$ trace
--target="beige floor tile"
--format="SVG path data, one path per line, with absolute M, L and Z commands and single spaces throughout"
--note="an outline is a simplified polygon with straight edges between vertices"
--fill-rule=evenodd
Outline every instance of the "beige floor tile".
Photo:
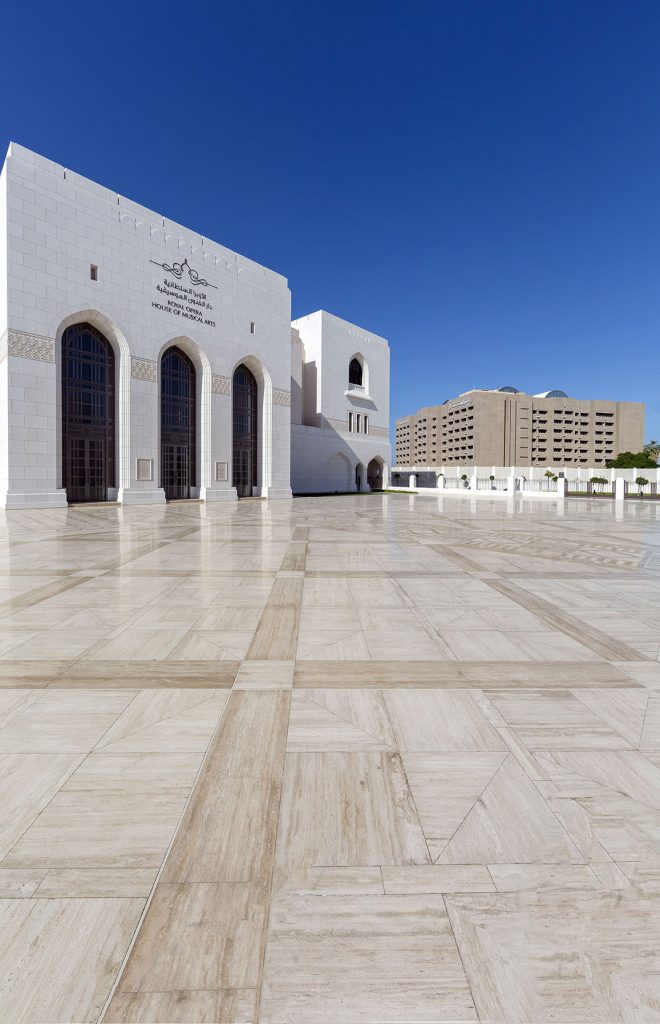
M 303 604 L 300 617 L 300 625 L 299 634 L 301 638 L 313 640 L 316 635 L 331 631 L 346 633 L 361 631 L 362 627 L 360 617 L 356 608 L 349 606 L 307 606 Z
M 144 904 L 144 899 L 25 899 L 1 901 L 2 943 L 0 954 L 0 1019 L 17 1024 L 45 1024 L 49 1022 L 95 1022 L 107 998 Z
M 490 725 L 471 695 L 463 691 L 453 690 L 410 690 L 384 691 L 384 698 L 392 723 L 399 749 L 403 751 L 501 751 L 506 749 L 497 733 Z
M 321 633 L 316 631 L 313 635 L 303 634 L 299 637 L 297 649 L 297 659 L 301 661 L 310 660 L 352 661 L 359 660 L 370 661 L 370 653 L 364 635 L 361 631 L 351 633 L 339 630 L 331 630 Z
M 360 579 L 350 578 L 348 582 L 348 588 L 351 596 L 357 608 L 367 607 L 371 609 L 402 608 L 407 607 L 404 597 L 400 589 L 391 580 L 374 578 Z
M 607 751 L 556 751 L 539 753 L 539 759 L 552 778 L 558 776 L 560 780 L 566 775 L 575 782 L 575 788 L 564 795 L 594 797 L 607 790 L 660 811 L 660 769 L 647 757 L 636 751 L 611 750 Z
M 443 840 L 443 846 L 455 832 L 504 762 L 507 753 L 462 753 L 449 754 L 433 753 L 403 753 L 403 763 L 426 839 Z
M 535 891 L 546 890 L 573 890 L 580 891 L 605 888 L 589 864 L 543 864 L 489 864 L 489 870 L 498 892 L 513 892 L 529 890 Z
M 414 660 L 450 660 L 454 657 L 451 649 L 440 637 L 432 639 L 427 633 L 420 629 L 405 629 L 394 632 L 382 630 L 374 630 L 364 631 L 364 636 L 371 658 L 377 660 L 400 657 L 403 652 L 408 651 Z
M 109 640 L 97 643 L 92 647 L 86 648 L 85 660 L 119 661 L 126 660 L 163 660 L 167 658 L 186 632 L 185 627 L 171 627 L 167 629 L 144 629 L 126 628 Z M 59 657 L 56 650 L 51 652 L 51 657 Z
M 341 608 L 354 609 L 354 601 L 349 584 L 353 581 L 342 579 L 316 579 L 307 577 L 304 582 L 302 605 L 304 610 L 315 608 Z
M 130 691 L 79 691 L 41 692 L 36 699 L 32 697 L 22 706 L 0 719 L 0 752 L 6 753 L 13 752 L 86 752 L 92 749 L 134 698 L 135 694 Z
M 633 862 L 623 862 L 617 867 L 629 881 L 634 891 L 643 896 L 660 896 L 660 861 L 645 863 L 635 861 Z
M 0 867 L 0 898 L 22 898 L 31 897 L 36 891 L 46 874 L 45 869 L 14 869 Z
M 287 691 L 243 691 L 233 693 L 163 872 L 165 882 L 226 882 L 265 881 L 270 878 L 276 834 L 290 695 Z
M 256 1021 L 258 994 L 256 989 L 224 989 L 207 991 L 147 992 L 116 994 L 104 1018 L 106 1024 L 191 1024 L 252 1024 Z
M 89 867 L 159 867 L 182 812 L 201 758 L 200 754 L 120 754 L 98 753 L 89 756 L 67 785 L 56 794 L 14 846 L 2 864 L 9 867 L 80 868 Z
M 651 898 L 643 902 L 620 893 L 514 893 L 495 895 L 451 895 L 445 900 L 480 1018 L 494 1023 L 551 1021 L 596 1024 L 605 1021 L 651 1021 L 655 1018 L 660 997 L 660 981 L 655 966 L 655 950 L 660 942 L 660 901 Z
M 358 610 L 360 626 L 367 633 L 376 633 L 391 632 L 397 634 L 419 631 L 423 626 L 419 615 L 410 608 L 405 606 L 394 608 L 373 608 L 361 605 Z
M 660 694 L 652 692 L 649 696 L 641 734 L 639 741 L 639 747 L 645 751 L 660 751 Z
M 647 706 L 650 698 L 648 692 L 631 689 L 611 689 L 602 690 L 574 690 L 574 695 L 591 709 L 599 718 L 620 735 L 632 747 L 639 747 L 642 731 L 648 717 Z
M 580 862 L 582 858 L 576 847 L 537 790 L 513 758 L 509 756 L 484 790 L 440 855 L 438 862 L 445 864 L 563 862 Z
M 119 994 L 135 992 L 253 988 L 258 986 L 267 909 L 267 890 L 253 883 L 179 884 L 159 883 L 118 988 Z
M 2 655 L 3 659 L 12 658 L 30 660 L 36 660 L 73 659 L 78 657 L 95 646 L 106 633 L 104 629 L 71 632 L 67 629 L 51 628 L 35 635 L 21 643 L 14 645 Z
M 277 864 L 283 869 L 319 866 L 344 866 L 417 863 L 429 863 L 429 856 L 400 758 L 396 753 L 336 753 L 288 754 L 286 760 L 277 844 Z
M 325 751 L 376 750 L 393 749 L 396 745 L 395 740 L 381 693 L 377 691 L 343 691 L 314 689 L 309 691 L 299 690 L 293 694 L 287 744 L 287 750 L 302 752 Z
M 276 899 L 271 911 L 260 1019 L 270 1022 L 285 1021 L 289 1024 L 352 1024 L 359 1021 L 399 1022 L 404 1021 L 477 1020 L 476 1014 L 440 896 L 357 896 L 349 900 L 344 897 L 289 896 Z
M 593 700 L 582 701 L 571 692 L 564 690 L 555 690 L 530 691 L 492 692 L 487 693 L 495 707 L 526 747 L 539 750 L 544 749 L 628 748 L 629 744 L 618 731 L 608 725 L 596 712 Z M 599 691 L 586 691 L 593 694 Z
M 41 754 L 19 753 L 15 754 L 0 754 L 0 776 L 4 782 L 0 790 L 0 860 L 6 854 L 61 788 L 83 759 L 83 754 Z
M 257 626 L 263 609 L 259 606 L 255 606 L 225 607 L 216 608 L 212 607 L 205 610 L 194 621 L 195 631 L 206 631 L 243 634 L 253 631 Z
M 429 893 L 441 894 L 448 893 L 492 892 L 496 891 L 493 879 L 485 865 L 444 865 L 433 864 L 429 865 L 396 867 L 383 865 L 382 872 L 385 891 L 388 895 L 403 895 Z
M 497 661 L 525 661 L 530 660 L 530 655 L 520 645 L 503 633 L 493 629 L 487 630 L 472 630 L 462 631 L 445 627 L 438 631 L 438 635 L 447 646 L 456 659 L 470 661 L 474 660 Z
M 35 894 L 39 898 L 104 897 L 140 897 L 147 898 L 154 884 L 157 872 L 155 868 L 96 868 L 70 869 L 52 869 L 43 874 Z
M 273 891 L 279 895 L 318 896 L 337 896 L 378 895 L 384 893 L 382 869 L 376 866 L 370 867 L 313 867 L 301 869 L 277 869 L 273 879 Z
M 235 689 L 291 689 L 293 685 L 293 680 L 295 665 L 295 661 L 284 661 L 280 662 L 272 661 L 243 661 L 235 683 Z
M 222 660 L 239 660 L 245 657 L 252 638 L 252 633 L 248 631 L 237 632 L 233 633 L 218 631 L 204 631 L 195 629 L 187 633 L 169 655 L 174 660 L 188 661 L 193 660 L 211 661 Z
M 104 734 L 95 749 L 113 752 L 205 751 L 228 698 L 228 691 L 216 690 L 169 689 L 165 690 L 144 690 L 138 693 L 125 710 Z

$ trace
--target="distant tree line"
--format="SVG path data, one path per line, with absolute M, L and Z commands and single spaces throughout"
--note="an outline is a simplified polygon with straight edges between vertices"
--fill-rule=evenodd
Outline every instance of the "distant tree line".
M 641 452 L 632 452 L 628 451 L 622 452 L 614 459 L 608 460 L 606 463 L 607 468 L 620 468 L 624 469 L 635 468 L 658 468 L 658 458 L 660 455 L 660 443 L 652 439 L 646 444 Z

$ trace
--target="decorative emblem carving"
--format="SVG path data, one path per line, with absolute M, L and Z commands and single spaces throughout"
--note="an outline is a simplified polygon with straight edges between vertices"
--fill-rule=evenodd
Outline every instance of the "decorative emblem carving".
M 272 393 L 273 401 L 273 405 L 277 405 L 286 407 L 290 406 L 290 392 L 274 388 Z
M 184 272 L 187 272 L 189 279 L 192 285 L 202 287 L 210 287 L 217 290 L 217 286 L 210 284 L 206 279 L 202 278 L 196 270 L 189 265 L 186 258 L 181 263 L 173 262 L 171 265 L 165 262 L 159 263 L 151 259 L 149 262 L 160 267 L 167 272 L 171 274 L 179 280 L 183 278 Z
M 138 357 L 131 357 L 131 377 L 134 379 L 143 380 L 155 383 L 157 382 L 157 365 L 155 361 L 150 360 Z
M 231 381 L 229 378 L 214 374 L 213 373 L 211 383 L 211 393 L 224 395 L 228 396 L 231 395 Z

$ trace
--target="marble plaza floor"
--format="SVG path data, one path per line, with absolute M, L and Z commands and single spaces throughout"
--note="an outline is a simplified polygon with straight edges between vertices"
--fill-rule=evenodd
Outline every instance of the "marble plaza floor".
M 196 503 L 127 509 L 105 506 L 7 513 L 0 527 L 0 1022 L 261 1022 L 265 1024 L 352 1024 L 356 1022 L 660 1022 L 660 506 L 632 501 L 619 512 L 602 500 L 531 501 L 371 495 L 209 507 Z

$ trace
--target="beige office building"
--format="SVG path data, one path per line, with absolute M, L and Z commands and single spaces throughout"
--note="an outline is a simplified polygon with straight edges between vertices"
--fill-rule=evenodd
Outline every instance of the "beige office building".
M 457 464 L 472 464 L 482 466 L 520 466 L 567 465 L 602 466 L 623 451 L 640 451 L 644 443 L 644 403 L 572 399 L 562 391 L 555 390 L 535 395 L 527 395 L 509 386 L 494 390 L 471 390 L 441 405 L 422 408 L 416 414 L 396 420 L 395 443 L 395 461 L 397 466 L 437 466 Z

